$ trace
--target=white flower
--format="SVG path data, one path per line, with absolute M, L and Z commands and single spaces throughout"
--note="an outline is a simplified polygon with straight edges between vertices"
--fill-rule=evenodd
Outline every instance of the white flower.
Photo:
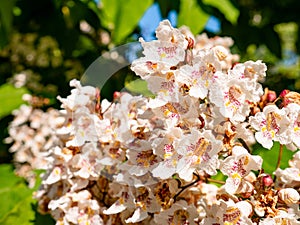
M 287 204 L 291 204 L 299 202 L 300 196 L 299 194 L 295 189 L 291 188 L 285 188 L 280 190 L 279 190 L 278 194 L 279 198 Z
M 245 120 L 246 116 L 248 116 L 250 112 L 250 103 L 257 100 L 254 93 L 249 90 L 248 85 L 249 85 L 249 81 L 237 79 L 225 80 L 227 79 L 220 79 L 217 84 L 212 87 L 209 98 L 211 102 L 212 102 L 219 108 L 220 112 L 225 118 L 229 118 L 233 122 L 241 122 Z
M 105 215 L 106 214 L 108 215 L 112 214 L 116 214 L 119 213 L 123 211 L 128 207 L 134 207 L 134 200 L 131 192 L 130 192 L 124 188 L 125 189 L 122 189 L 116 197 L 118 197 L 118 200 L 113 203 L 109 208 L 103 211 Z
M 296 186 L 300 185 L 300 169 L 298 168 L 292 168 L 289 167 L 283 170 L 279 168 L 274 172 L 275 176 L 277 177 L 276 182 L 278 184 L 283 187 L 298 187 Z
M 102 155 L 97 146 L 95 143 L 91 142 L 86 144 L 82 147 L 82 154 L 78 154 L 74 156 L 70 162 L 70 164 L 74 171 L 76 169 L 78 170 L 73 172 L 75 176 L 79 176 L 81 178 L 87 179 L 91 177 L 92 178 L 98 178 L 100 174 L 100 172 L 103 166 L 99 163 L 99 159 L 101 159 Z
M 250 203 L 246 201 L 238 201 L 236 204 L 231 198 L 227 201 L 221 200 L 217 203 L 207 208 L 207 212 L 208 212 L 207 216 L 201 223 L 201 225 L 219 224 L 226 225 L 236 225 L 240 224 L 247 225 L 253 225 L 257 223 L 253 223 L 248 217 L 252 214 L 253 209 Z
M 288 117 L 290 120 L 290 125 L 288 129 L 287 130 L 287 135 L 291 140 L 292 144 L 296 147 L 291 149 L 295 149 L 300 148 L 300 105 L 299 105 L 295 103 L 290 103 L 286 108 L 289 110 Z
M 185 43 L 186 42 L 185 37 L 180 30 L 177 29 L 172 27 L 171 24 L 168 20 L 164 20 L 160 22 L 155 32 L 156 34 L 156 36 L 159 41 L 163 41 L 175 43 L 182 45 L 183 48 Z
M 298 220 L 297 222 L 297 217 L 293 214 L 288 213 L 282 210 L 280 210 L 276 216 L 272 217 L 265 218 L 261 221 L 260 221 L 259 225 L 273 225 L 284 224 L 299 225 L 300 223 Z
M 269 105 L 263 108 L 263 112 L 256 113 L 254 117 L 250 117 L 250 123 L 252 127 L 256 130 L 255 137 L 258 142 L 264 147 L 270 149 L 273 145 L 273 141 L 278 141 L 282 144 L 287 144 L 289 141 L 287 134 L 285 132 L 288 128 L 290 122 L 287 116 L 287 110 L 283 108 L 284 109 L 280 109 L 275 105 Z
M 217 153 L 221 150 L 221 142 L 215 139 L 210 131 L 205 131 L 202 133 L 193 128 L 190 135 L 183 136 L 181 140 L 178 145 L 177 152 L 183 157 L 179 159 L 176 171 L 182 179 L 189 181 L 192 180 L 193 173 L 196 169 L 204 171 L 211 175 L 215 175 L 219 164 Z
M 247 150 L 242 147 L 238 146 L 235 146 L 232 150 L 232 156 L 227 157 L 221 164 L 220 169 L 223 174 L 229 176 L 226 180 L 225 187 L 225 189 L 228 193 L 233 194 L 238 193 L 239 189 L 243 189 L 243 185 L 249 185 L 247 184 L 248 182 L 244 179 L 251 171 L 252 170 L 257 170 L 261 169 L 262 163 L 262 158 L 259 156 L 253 156 L 248 153 Z
M 191 65 L 186 65 L 182 66 L 176 74 L 176 80 L 179 84 L 182 87 L 186 87 L 189 95 L 193 97 L 204 99 L 207 95 L 212 83 L 216 81 L 214 80 L 218 77 L 218 73 L 214 70 L 216 70 L 213 65 L 212 63 L 208 64 L 204 62 L 199 60 L 200 61 L 195 64 Z
M 169 224 L 167 225 L 180 224 L 185 224 L 192 225 L 196 223 L 194 221 L 197 217 L 197 213 L 196 208 L 192 205 L 188 205 L 186 201 L 182 200 L 179 201 L 172 205 L 172 207 L 159 213 L 154 215 L 154 220 L 157 224 L 162 225 Z

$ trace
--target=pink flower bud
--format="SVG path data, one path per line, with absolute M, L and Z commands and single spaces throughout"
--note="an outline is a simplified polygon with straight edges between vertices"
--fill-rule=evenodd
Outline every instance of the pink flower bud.
M 276 92 L 272 91 L 268 91 L 267 96 L 267 102 L 272 102 L 276 100 L 277 96 L 276 97 Z
M 114 101 L 118 101 L 120 99 L 121 95 L 121 93 L 117 91 L 116 90 L 113 94 L 113 97 Z
M 273 184 L 273 180 L 271 176 L 269 174 L 265 174 L 262 178 L 262 182 L 265 187 L 269 187 Z
M 286 89 L 282 91 L 279 96 L 281 97 L 285 97 L 285 95 L 287 95 L 290 91 Z

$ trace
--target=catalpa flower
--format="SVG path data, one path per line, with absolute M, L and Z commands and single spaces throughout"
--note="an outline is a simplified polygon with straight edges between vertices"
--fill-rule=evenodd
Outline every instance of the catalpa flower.
M 114 196 L 112 197 L 116 197 L 119 199 L 113 203 L 109 208 L 103 211 L 104 214 L 109 215 L 115 214 L 119 213 L 123 211 L 129 207 L 130 208 L 134 207 L 134 199 L 131 192 L 130 192 L 126 186 L 122 186 L 124 187 Z M 115 184 L 115 186 L 118 186 L 118 184 Z
M 159 76 L 151 76 L 148 78 L 146 80 L 148 84 L 148 88 L 151 92 L 155 94 L 156 96 L 155 101 L 160 100 L 161 104 L 165 104 L 169 102 L 179 102 L 179 87 L 177 83 L 175 82 L 174 71 L 166 71 L 166 73 L 163 73 Z
M 181 88 L 185 87 L 186 89 L 186 93 L 193 97 L 203 99 L 208 96 L 207 95 L 212 83 L 217 79 L 219 75 L 218 74 L 215 70 L 213 64 L 207 64 L 203 62 L 200 61 L 199 63 L 192 65 L 194 66 L 186 65 L 182 66 L 176 74 L 176 80 L 180 85 Z
M 240 146 L 235 146 L 232 150 L 232 156 L 227 157 L 221 164 L 220 169 L 223 174 L 229 176 L 226 180 L 225 187 L 226 192 L 233 194 L 238 193 L 240 189 L 243 189 L 243 185 L 249 185 L 245 179 L 244 178 L 253 170 L 257 170 L 261 169 L 262 163 L 262 159 L 260 156 L 256 156 L 250 155 L 247 151 L 247 150 Z
M 278 168 L 274 173 L 277 178 L 276 181 L 277 186 L 286 187 L 296 187 L 300 186 L 300 151 L 297 151 L 293 156 L 293 157 L 289 162 L 289 166 L 291 166 L 284 169 L 282 169 Z
M 157 224 L 162 225 L 169 224 L 167 225 L 180 224 L 192 225 L 197 224 L 193 221 L 198 218 L 198 214 L 196 208 L 192 205 L 188 205 L 186 201 L 182 200 L 179 201 L 172 205 L 172 207 L 159 213 L 154 215 L 154 220 Z
M 161 207 L 159 205 L 155 198 L 154 194 L 150 188 L 142 186 L 139 187 L 134 189 L 132 192 L 134 196 L 135 210 L 131 216 L 124 221 L 127 223 L 136 223 L 142 221 L 148 217 L 148 213 L 154 213 L 159 211 Z
M 254 117 L 250 117 L 249 121 L 252 127 L 256 130 L 255 137 L 258 142 L 265 148 L 270 149 L 273 145 L 273 141 L 278 141 L 282 144 L 288 144 L 289 138 L 286 133 L 287 130 L 290 124 L 289 118 L 287 116 L 288 110 L 284 108 L 280 109 L 275 105 L 267 105 L 263 110 L 263 112 L 256 113 Z
M 272 225 L 283 224 L 300 225 L 300 223 L 297 219 L 297 217 L 295 214 L 288 212 L 287 212 L 283 210 L 279 210 L 278 214 L 277 215 L 273 217 L 269 217 L 265 218 L 261 221 L 260 221 L 259 225 Z
M 82 87 L 79 81 L 74 79 L 70 81 L 70 86 L 75 88 L 71 90 L 71 95 L 67 96 L 67 98 L 62 98 L 59 96 L 56 98 L 62 102 L 62 106 L 63 108 L 71 111 L 75 111 L 78 107 L 84 106 L 91 103 L 95 96 L 96 94 L 96 88 L 90 86 L 86 86 Z
M 220 218 L 224 225 L 239 225 L 237 224 L 251 225 L 253 224 L 251 220 L 247 217 L 252 213 L 253 209 L 250 203 L 246 201 L 240 201 L 236 203 L 234 203 L 234 202 L 230 200 L 226 202 L 223 201 L 221 202 L 219 211 L 217 213 L 216 217 Z
M 176 173 L 176 170 L 177 164 L 179 160 L 182 156 L 177 153 L 177 147 L 182 137 L 183 133 L 182 129 L 175 127 L 171 126 L 174 124 L 167 123 L 166 131 L 160 131 L 158 134 L 159 137 L 154 139 L 152 142 L 152 147 L 155 154 L 159 156 L 162 160 L 162 161 L 158 163 L 156 167 L 151 171 L 154 177 L 158 177 L 162 179 L 166 179 L 171 178 L 174 173 Z
M 148 149 L 141 151 L 136 151 L 129 149 L 126 154 L 128 158 L 128 161 L 127 161 L 121 165 L 120 166 L 119 168 L 123 170 L 127 170 L 131 175 L 141 176 L 146 174 L 149 171 L 151 171 L 156 167 L 160 160 L 157 155 L 154 154 L 152 149 Z
M 225 73 L 220 80 L 219 78 L 218 84 L 214 85 L 211 90 L 209 97 L 210 101 L 216 105 L 219 109 L 221 114 L 226 118 L 229 118 L 233 122 L 241 122 L 245 120 L 246 116 L 248 116 L 250 112 L 250 103 L 260 98 L 259 96 L 255 97 L 256 95 L 251 92 L 248 87 L 249 81 L 245 80 L 235 79 L 227 80 Z
M 84 107 L 77 108 L 73 115 L 74 119 L 70 127 L 71 132 L 70 133 L 71 135 L 75 135 L 73 139 L 67 142 L 67 146 L 82 146 L 85 142 L 90 141 L 95 142 L 99 140 L 97 139 L 102 139 L 102 135 L 100 134 L 107 133 L 105 129 L 109 129 L 110 125 L 109 121 L 105 120 L 100 120 L 98 116 L 95 114 L 91 114 L 89 109 L 84 106 Z
M 193 172 L 196 170 L 202 170 L 206 172 L 211 175 L 215 175 L 217 169 L 219 165 L 219 161 L 217 160 L 218 156 L 218 152 L 221 151 L 222 141 L 216 140 L 210 131 L 205 131 L 202 133 L 195 129 L 193 129 L 190 134 L 188 134 L 182 138 L 178 145 L 177 151 L 182 157 L 178 162 L 177 168 L 176 170 L 179 175 L 179 177 L 183 179 L 188 181 L 192 180 L 193 176 Z
M 157 63 L 162 63 L 163 67 L 170 68 L 173 66 L 177 66 L 178 63 L 184 61 L 185 57 L 185 49 L 180 45 L 179 44 L 166 41 L 160 41 L 156 40 L 149 42 L 145 42 L 141 37 L 140 40 L 144 50 L 143 53 L 146 56 L 136 60 L 132 63 L 131 69 L 134 71 L 140 71 L 141 75 L 143 75 L 143 77 L 147 76 L 147 73 L 145 73 L 147 70 L 151 72 L 151 70 L 155 69 Z M 141 65 L 145 66 L 144 73 L 141 67 Z
M 206 217 L 202 220 L 200 224 L 203 225 L 209 225 L 213 224 L 220 225 L 253 225 L 257 223 L 252 223 L 252 221 L 248 218 L 251 214 L 253 210 L 251 205 L 249 202 L 245 201 L 240 201 L 235 203 L 231 198 L 227 201 L 221 200 L 206 208 L 207 213 Z
M 287 130 L 287 135 L 290 139 L 291 144 L 288 144 L 288 146 L 291 150 L 295 150 L 300 148 L 300 105 L 299 105 L 295 103 L 290 103 L 286 108 L 289 110 L 288 117 L 290 120 L 290 125 L 288 129 Z

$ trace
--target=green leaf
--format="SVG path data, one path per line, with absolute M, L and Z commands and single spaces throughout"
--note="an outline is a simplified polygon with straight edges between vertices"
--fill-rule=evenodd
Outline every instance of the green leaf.
M 101 3 L 102 8 L 101 21 L 103 26 L 112 31 L 112 37 L 113 41 L 117 44 L 123 41 L 129 34 L 133 32 L 139 21 L 145 12 L 153 2 L 153 0 L 121 0 L 102 0 Z
M 276 170 L 277 161 L 279 153 L 280 145 L 278 142 L 274 142 L 274 143 L 273 147 L 269 150 L 264 148 L 260 145 L 256 143 L 253 147 L 253 152 L 251 152 L 255 155 L 260 155 L 263 159 L 263 164 L 262 166 L 265 172 L 271 174 Z M 280 164 L 280 168 L 283 169 L 289 167 L 288 162 L 292 157 L 294 153 L 295 152 L 293 152 L 289 150 L 284 146 L 281 160 Z
M 40 215 L 37 211 L 36 206 L 36 200 L 33 199 L 32 196 L 33 191 L 37 189 L 38 185 L 33 189 L 30 189 L 26 184 L 23 178 L 18 177 L 14 174 L 13 170 L 13 166 L 9 164 L 2 164 L 0 167 L 0 197 L 2 204 L 0 204 L 0 225 L 10 225 L 14 224 L 23 225 L 40 225 L 45 224 L 49 225 L 54 224 L 53 219 L 49 216 Z
M 200 32 L 204 29 L 207 22 L 210 16 L 209 14 L 205 13 L 197 3 L 197 0 L 181 0 L 180 3 L 180 8 L 178 16 L 178 26 L 185 25 L 189 27 L 194 34 L 196 34 Z
M 28 93 L 28 91 L 24 88 L 15 88 L 13 85 L 9 84 L 5 84 L 1 86 L 0 87 L 0 100 L 1 104 L 0 111 L 0 118 L 4 116 L 9 115 L 12 111 L 13 110 L 19 107 L 24 102 L 22 99 L 23 94 Z
M 236 24 L 239 16 L 239 10 L 232 4 L 230 0 L 203 0 L 203 3 L 214 7 L 218 9 L 225 17 L 227 20 L 233 24 Z
M 32 200 L 32 191 L 28 188 L 23 179 L 15 176 L 11 165 L 4 165 L 6 164 L 0 166 L 0 196 L 1 202 L 5 202 L 5 204 L 0 204 L 0 224 L 20 224 L 15 221 L 12 223 L 7 223 L 7 219 L 10 217 L 17 217 L 21 211 L 25 209 L 27 203 L 30 206 L 29 200 Z M 27 216 L 21 219 L 30 220 L 34 219 L 34 212 L 26 211 Z
M 12 0 L 6 1 L 2 0 L 1 2 L 0 0 L 0 48 L 4 47 L 7 44 L 8 40 L 8 36 L 11 29 L 11 27 L 13 19 L 13 11 L 16 1 L 17 0 Z
M 130 92 L 134 94 L 140 94 L 146 97 L 154 97 L 154 94 L 148 90 L 147 83 L 145 80 L 137 79 L 135 80 L 128 82 L 125 81 L 125 88 Z

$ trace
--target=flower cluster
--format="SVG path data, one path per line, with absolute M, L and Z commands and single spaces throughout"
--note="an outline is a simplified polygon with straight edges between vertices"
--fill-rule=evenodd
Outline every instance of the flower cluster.
M 9 137 L 5 139 L 5 143 L 13 143 L 9 149 L 11 153 L 14 153 L 14 162 L 16 169 L 16 173 L 20 176 L 25 177 L 28 182 L 30 187 L 33 187 L 35 183 L 36 177 L 34 170 L 42 170 L 47 169 L 47 163 L 46 157 L 50 155 L 49 150 L 54 147 L 63 144 L 55 132 L 59 127 L 63 125 L 65 118 L 56 109 L 50 108 L 45 112 L 37 107 L 34 106 L 41 106 L 43 100 L 26 94 L 23 98 L 30 104 L 23 105 L 18 109 L 13 111 L 14 119 L 10 124 L 9 129 Z
M 203 224 L 229 225 L 244 224 L 299 224 L 300 153 L 296 153 L 290 163 L 290 168 L 275 170 L 276 181 L 268 174 L 263 172 L 261 156 L 251 154 L 251 145 L 257 141 L 267 148 L 271 148 L 274 140 L 294 151 L 299 148 L 300 120 L 299 114 L 300 106 L 285 95 L 281 96 L 283 104 L 277 105 L 278 98 L 270 98 L 272 92 L 263 89 L 261 84 L 266 74 L 266 65 L 260 61 L 250 61 L 238 63 L 239 57 L 230 53 L 231 39 L 218 37 L 209 38 L 205 35 L 194 37 L 187 27 L 173 28 L 168 21 L 162 21 L 156 31 L 157 40 L 146 42 L 141 38 L 144 56 L 134 61 L 130 69 L 147 82 L 149 90 L 155 94 L 155 98 L 148 98 L 127 93 L 116 93 L 112 102 L 100 99 L 99 89 L 89 86 L 82 86 L 78 80 L 72 80 L 70 84 L 73 88 L 70 95 L 65 98 L 58 97 L 62 104 L 61 114 L 64 118 L 63 124 L 55 131 L 60 143 L 48 150 L 47 166 L 40 189 L 35 194 L 41 212 L 51 214 L 58 224 Z M 227 177 L 225 181 L 214 180 L 214 176 Z M 217 186 L 213 182 L 217 182 L 221 185 Z

